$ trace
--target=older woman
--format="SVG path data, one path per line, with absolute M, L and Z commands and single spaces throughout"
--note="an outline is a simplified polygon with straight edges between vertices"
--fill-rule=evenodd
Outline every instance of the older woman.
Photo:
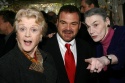
M 103 72 L 102 76 L 106 76 L 104 77 L 100 77 L 100 78 L 105 79 L 105 77 L 108 77 L 109 80 L 110 78 L 110 83 L 125 83 L 125 36 L 125 27 L 123 26 L 118 26 L 113 29 L 110 25 L 110 21 L 105 10 L 104 10 L 100 8 L 93 8 L 85 13 L 85 22 L 87 26 L 87 29 L 92 39 L 96 42 L 100 42 L 100 44 L 97 44 L 97 57 L 99 58 L 94 58 L 86 59 L 85 61 L 89 63 L 90 63 L 87 68 L 88 70 L 89 68 L 91 72 L 98 72 L 98 74 L 101 70 L 101 74 Z M 102 45 L 102 49 L 101 51 L 101 47 Z M 106 81 L 105 83 L 107 83 Z
M 0 60 L 0 83 L 56 83 L 57 75 L 54 64 L 53 60 L 50 55 L 47 54 L 38 48 L 38 45 L 42 38 L 45 34 L 47 26 L 46 25 L 43 15 L 38 10 L 34 9 L 22 9 L 17 12 L 15 20 L 15 24 L 17 44 L 14 49 L 13 49 L 3 57 Z

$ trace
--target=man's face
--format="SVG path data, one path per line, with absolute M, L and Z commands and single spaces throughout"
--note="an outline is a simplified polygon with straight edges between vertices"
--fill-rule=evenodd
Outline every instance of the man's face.
M 4 17 L 0 16 L 0 34 L 5 34 L 6 32 L 6 30 L 7 22 L 4 22 L 3 18 Z
M 61 12 L 59 16 L 59 18 L 57 22 L 57 27 L 58 33 L 64 41 L 69 42 L 75 38 L 76 34 L 77 34 L 79 29 L 80 29 L 80 23 L 79 19 L 80 19 L 77 13 L 62 12 Z
M 86 0 L 82 0 L 81 3 L 81 13 L 84 13 L 89 10 L 93 8 L 94 8 L 93 4 L 89 5 L 84 1 Z

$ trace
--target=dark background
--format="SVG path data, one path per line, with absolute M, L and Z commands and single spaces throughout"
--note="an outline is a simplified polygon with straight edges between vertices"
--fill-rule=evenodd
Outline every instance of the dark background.
M 122 25 L 125 25 L 125 2 L 123 5 L 123 18 L 124 24 Z

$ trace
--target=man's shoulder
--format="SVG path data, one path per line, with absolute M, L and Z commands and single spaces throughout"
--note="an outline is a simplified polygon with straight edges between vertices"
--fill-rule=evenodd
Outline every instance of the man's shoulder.
M 52 42 L 57 40 L 57 37 L 55 33 L 53 36 L 53 37 L 47 39 L 47 43 L 51 43 L 49 42 L 53 43 Z
M 76 38 L 76 44 L 86 46 L 93 46 L 94 44 L 84 40 L 79 38 Z

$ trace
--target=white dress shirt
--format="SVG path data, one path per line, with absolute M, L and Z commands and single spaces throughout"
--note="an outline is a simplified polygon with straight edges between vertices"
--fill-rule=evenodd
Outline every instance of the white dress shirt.
M 74 39 L 70 42 L 66 42 L 60 37 L 58 33 L 57 34 L 57 38 L 59 45 L 59 46 L 62 56 L 64 63 L 65 65 L 64 56 L 65 58 L 65 53 L 67 49 L 65 46 L 66 43 L 71 44 L 70 48 L 74 56 L 75 62 L 76 65 L 77 63 L 77 56 L 76 43 L 75 39 Z

